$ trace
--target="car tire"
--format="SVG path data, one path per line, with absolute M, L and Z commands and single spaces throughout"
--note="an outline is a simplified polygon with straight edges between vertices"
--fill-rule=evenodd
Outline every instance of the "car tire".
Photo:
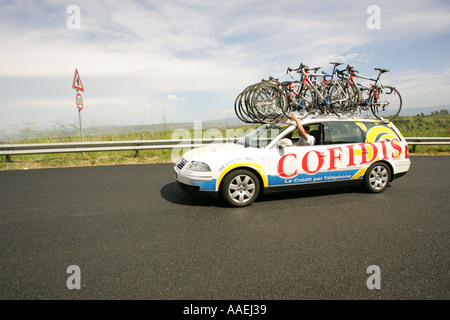
M 382 162 L 378 162 L 371 165 L 367 171 L 364 177 L 364 186 L 366 190 L 372 193 L 378 193 L 384 191 L 388 186 L 390 182 L 391 178 L 391 171 L 388 165 Z
M 259 194 L 260 186 L 259 180 L 255 174 L 248 170 L 243 169 L 239 169 L 231 172 L 225 176 L 222 185 L 221 190 L 221 194 L 226 203 L 233 206 L 238 207 L 242 207 L 250 205 L 254 201 L 255 201 Z

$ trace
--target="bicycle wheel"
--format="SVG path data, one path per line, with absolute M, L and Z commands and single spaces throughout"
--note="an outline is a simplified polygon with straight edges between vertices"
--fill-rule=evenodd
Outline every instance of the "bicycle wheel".
M 402 104 L 402 99 L 400 94 L 395 87 L 387 86 L 378 89 L 373 92 L 370 100 L 370 104 L 371 110 L 374 116 L 381 120 L 387 120 L 391 121 L 397 117 L 401 110 Z
M 272 123 L 283 118 L 288 118 L 288 100 L 285 93 L 283 89 L 274 84 L 269 82 L 265 82 L 258 86 L 252 96 L 249 106 L 253 114 L 258 121 L 264 123 Z
M 346 116 L 349 112 L 350 97 L 338 83 L 336 83 L 330 87 L 328 94 L 327 93 L 328 99 L 328 109 L 333 113 L 338 116 Z
M 297 117 L 302 118 L 306 117 L 310 113 L 311 109 L 310 107 L 312 102 L 312 98 L 310 93 L 306 93 L 303 91 L 299 91 L 301 92 L 295 93 L 291 96 L 287 95 L 287 96 L 289 100 L 288 102 L 289 106 L 289 113 L 294 111 L 297 115 Z
M 250 119 L 251 118 L 253 122 L 257 123 L 261 122 L 256 115 L 252 105 L 252 100 L 258 89 L 261 85 L 261 83 L 257 83 L 249 87 L 249 88 L 246 92 L 243 98 L 245 111 L 245 115 L 246 113 Z
M 320 114 L 330 114 L 332 113 L 338 115 L 332 109 L 331 100 L 335 99 L 337 103 L 339 99 L 336 95 L 333 99 L 330 93 L 333 87 L 333 83 L 328 82 L 326 83 L 318 83 L 315 88 L 318 92 L 318 93 L 313 90 L 313 94 L 315 98 L 314 101 L 315 104 L 314 108 L 315 108 L 314 112 Z M 320 96 L 324 97 L 324 100 L 321 99 Z M 338 92 L 334 92 L 335 95 Z
M 256 123 L 257 121 L 250 115 L 246 104 L 246 100 L 248 95 L 253 89 L 255 85 L 251 85 L 244 89 L 236 98 L 234 107 L 236 116 L 242 121 L 246 123 Z
M 363 113 L 366 113 L 365 117 L 369 117 L 371 112 L 369 104 L 370 96 L 370 92 L 371 92 L 370 88 L 365 86 L 359 85 L 358 88 L 355 84 L 351 84 L 348 88 L 349 90 L 353 92 L 353 99 L 352 99 L 354 106 L 355 113 L 353 115 L 357 113 L 359 116 L 363 116 Z
M 347 102 L 342 111 L 342 114 L 348 117 L 354 116 L 354 115 L 360 108 L 358 102 L 359 97 L 358 94 L 357 90 L 353 84 L 347 84 L 346 82 L 340 85 L 343 87 L 343 88 L 345 96 L 347 100 Z
M 306 116 L 315 112 L 316 112 L 315 106 L 316 106 L 315 102 L 315 98 L 314 93 L 308 88 L 304 88 L 300 93 L 298 97 L 296 102 L 298 111 L 302 116 Z

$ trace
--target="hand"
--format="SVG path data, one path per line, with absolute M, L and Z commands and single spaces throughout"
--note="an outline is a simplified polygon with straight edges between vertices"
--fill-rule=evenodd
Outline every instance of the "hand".
M 291 119 L 295 121 L 297 121 L 297 118 L 294 113 L 291 113 L 290 116 Z

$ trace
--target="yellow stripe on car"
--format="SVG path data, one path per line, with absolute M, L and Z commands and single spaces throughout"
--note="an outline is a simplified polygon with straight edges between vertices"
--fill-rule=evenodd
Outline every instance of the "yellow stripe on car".
M 357 179 L 364 175 L 367 170 L 366 168 L 363 168 L 359 170 L 352 176 L 351 180 L 352 179 Z
M 237 162 L 231 165 L 224 169 L 217 180 L 216 189 L 218 189 L 223 178 L 226 174 L 233 170 L 237 168 L 244 167 L 242 168 L 248 167 L 253 169 L 257 171 L 261 177 L 263 182 L 263 186 L 266 187 L 268 186 L 268 179 L 266 174 L 263 168 L 259 165 L 258 164 L 246 161 L 240 161 L 242 162 Z

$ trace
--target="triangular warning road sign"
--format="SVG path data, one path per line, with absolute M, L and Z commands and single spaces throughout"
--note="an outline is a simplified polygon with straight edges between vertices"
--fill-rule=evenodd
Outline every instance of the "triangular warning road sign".
M 82 91 L 84 91 L 84 89 L 77 69 L 76 68 L 73 83 L 73 88 Z

